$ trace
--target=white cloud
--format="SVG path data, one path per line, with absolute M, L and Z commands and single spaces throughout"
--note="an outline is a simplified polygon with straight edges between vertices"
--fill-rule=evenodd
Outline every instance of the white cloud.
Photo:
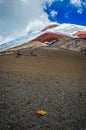
M 47 1 L 49 4 L 53 4 L 51 3 L 55 0 L 34 0 L 36 1 L 32 0 L 31 1 L 29 0 L 0 0 L 0 36 L 2 36 L 3 37 L 0 41 L 1 43 L 3 40 L 3 38 L 5 39 L 8 37 L 11 37 L 9 38 L 7 39 L 11 39 L 12 36 L 14 38 L 21 36 L 19 35 L 22 35 L 28 31 L 32 28 L 34 27 L 36 30 L 37 26 L 39 28 L 44 25 L 46 24 L 44 23 L 48 23 L 50 22 L 48 18 L 48 16 L 44 11 L 44 6 Z
M 82 14 L 83 12 L 83 4 L 85 7 L 84 3 L 86 3 L 81 0 L 70 0 L 70 4 L 71 4 L 77 8 L 77 13 Z
M 50 13 L 51 16 L 54 17 L 58 14 L 58 12 L 54 10 L 53 9 Z
M 14 37 L 10 37 L 12 36 L 8 37 L 5 37 L 5 38 L 2 36 L 0 36 L 0 45 L 4 43 L 14 39 Z
M 82 14 L 83 11 L 82 8 L 78 9 L 77 13 L 78 12 L 80 14 Z
M 0 0 L 0 3 L 4 2 L 2 1 L 4 0 Z
M 25 30 L 24 29 L 24 33 L 30 32 L 33 31 L 42 30 L 44 26 L 46 26 L 51 23 L 48 18 L 47 14 L 42 14 L 39 19 L 35 19 L 34 21 L 28 22 L 28 24 Z
M 70 3 L 77 7 L 81 7 L 82 1 L 83 0 L 70 0 Z
M 62 2 L 65 0 L 60 0 Z
M 0 35 L 0 42 L 3 38 L 2 35 L 1 37 Z
M 29 1 L 27 0 L 21 0 L 21 2 L 25 3 Z
M 84 7 L 85 5 L 86 7 L 86 1 L 85 1 L 82 3 Z
M 27 0 L 20 0 L 22 3 L 23 4 L 27 5 L 28 3 L 29 5 L 29 1 Z
M 67 12 L 64 16 L 64 18 L 68 18 L 69 16 L 69 12 Z

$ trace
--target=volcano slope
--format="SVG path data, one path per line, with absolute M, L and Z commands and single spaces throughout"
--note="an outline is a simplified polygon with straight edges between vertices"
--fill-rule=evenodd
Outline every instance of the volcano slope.
M 58 130 L 86 130 L 85 117 L 85 112 L 86 84 L 86 54 L 79 52 L 75 52 L 64 50 L 53 49 L 49 47 L 44 48 L 46 49 L 41 49 L 35 50 L 32 52 L 36 55 L 34 56 L 30 55 L 30 51 L 23 51 L 21 56 L 17 57 L 16 56 L 15 54 L 11 55 L 0 56 L 0 129 L 3 130 Z M 43 117 L 37 115 L 36 112 L 41 109 L 46 110 L 47 114 L 48 115 L 42 116 Z
M 84 34 L 82 38 L 78 37 L 70 37 L 62 34 L 58 34 L 50 32 L 46 32 L 48 33 L 45 33 L 30 41 L 31 42 L 24 43 L 21 45 L 19 45 L 15 47 L 10 48 L 12 47 L 6 49 L 0 50 L 0 54 L 14 52 L 21 50 L 28 50 L 28 49 L 30 50 L 36 48 L 43 48 L 41 47 L 45 48 L 43 47 L 48 46 L 52 48 L 55 47 L 56 49 L 61 48 L 68 50 L 77 51 L 86 52 L 86 39 Z M 80 37 L 81 35 L 82 31 L 81 33 L 80 31 Z

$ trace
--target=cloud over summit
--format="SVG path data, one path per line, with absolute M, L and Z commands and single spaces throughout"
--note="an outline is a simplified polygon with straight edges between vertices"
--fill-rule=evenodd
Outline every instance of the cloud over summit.
M 27 32 L 29 32 L 34 29 L 35 30 L 40 29 L 44 26 L 51 22 L 67 23 L 71 23 L 73 22 L 78 24 L 78 22 L 76 22 L 79 16 L 80 16 L 79 20 L 80 24 L 85 24 L 84 20 L 83 19 L 85 13 L 86 15 L 86 0 L 0 0 L 0 44 L 2 44 L 2 43 L 13 39 L 22 35 Z
M 32 0 L 31 1 L 29 0 L 0 0 L 0 37 L 6 37 L 10 36 L 12 39 L 12 37 L 16 37 L 23 34 L 25 31 L 26 29 L 27 31 L 28 26 L 31 22 L 36 21 L 40 19 L 40 17 L 45 17 L 43 16 L 47 17 L 44 19 L 48 22 L 49 22 L 48 15 L 44 12 L 43 8 L 44 10 L 44 5 L 46 2 L 50 3 L 54 0 L 34 0 L 36 1 Z

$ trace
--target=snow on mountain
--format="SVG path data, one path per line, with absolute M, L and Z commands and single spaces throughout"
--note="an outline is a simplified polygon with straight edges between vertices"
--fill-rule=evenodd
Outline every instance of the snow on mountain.
M 48 31 L 48 30 L 55 33 L 59 33 L 64 34 L 69 36 L 73 36 L 74 33 L 78 31 L 86 31 L 86 26 L 77 25 L 73 24 L 61 24 L 55 28 L 46 30 Z
M 41 35 L 45 33 L 50 32 L 58 34 L 62 34 L 73 37 L 78 37 L 76 36 L 72 35 L 78 31 L 85 31 L 86 33 L 86 26 L 77 25 L 73 24 L 61 24 L 56 26 L 56 23 L 50 23 L 50 24 L 44 27 L 45 30 L 43 31 L 43 26 L 41 30 L 36 31 L 37 30 L 36 28 L 34 32 L 34 28 L 33 30 L 32 28 L 33 31 L 30 31 L 26 34 L 25 35 L 18 38 L 9 42 L 5 43 L 0 45 L 0 50 L 4 50 L 10 48 L 15 47 L 19 45 L 23 44 L 35 39 L 36 38 Z
M 0 50 L 4 50 L 10 48 L 15 47 L 22 44 L 27 43 L 27 42 L 32 40 L 42 34 L 42 32 L 36 31 L 37 32 L 27 33 L 27 34 L 16 39 L 6 43 L 0 45 Z

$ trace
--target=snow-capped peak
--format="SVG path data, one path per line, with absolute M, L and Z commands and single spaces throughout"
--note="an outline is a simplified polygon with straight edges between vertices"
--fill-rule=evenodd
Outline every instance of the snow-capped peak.
M 64 34 L 70 36 L 72 36 L 75 32 L 80 31 L 86 31 L 86 26 L 84 26 L 73 24 L 69 24 L 63 23 L 65 24 L 60 24 L 60 25 L 52 29 L 48 29 L 47 31 L 51 31 L 51 32 Z
M 33 40 L 39 36 L 45 33 L 46 32 L 50 32 L 58 34 L 62 34 L 73 37 L 78 37 L 76 36 L 72 35 L 78 31 L 85 31 L 86 33 L 86 26 L 84 26 L 73 24 L 65 24 L 67 23 L 61 24 L 57 24 L 58 25 L 53 27 L 52 25 L 57 25 L 55 24 L 57 23 L 52 23 L 52 22 L 48 24 L 46 24 L 39 29 L 40 28 L 37 29 L 38 26 L 36 26 L 36 28 L 32 28 L 32 32 L 30 27 L 30 31 L 25 34 L 25 35 L 18 38 L 14 40 L 0 45 L 0 50 L 4 50 L 5 49 L 14 47 L 30 41 Z M 47 28 L 50 26 L 51 26 L 51 28 Z M 46 30 L 42 31 L 44 27 L 44 29 Z M 34 25 L 32 26 L 34 27 Z M 48 29 L 45 29 L 46 28 Z

